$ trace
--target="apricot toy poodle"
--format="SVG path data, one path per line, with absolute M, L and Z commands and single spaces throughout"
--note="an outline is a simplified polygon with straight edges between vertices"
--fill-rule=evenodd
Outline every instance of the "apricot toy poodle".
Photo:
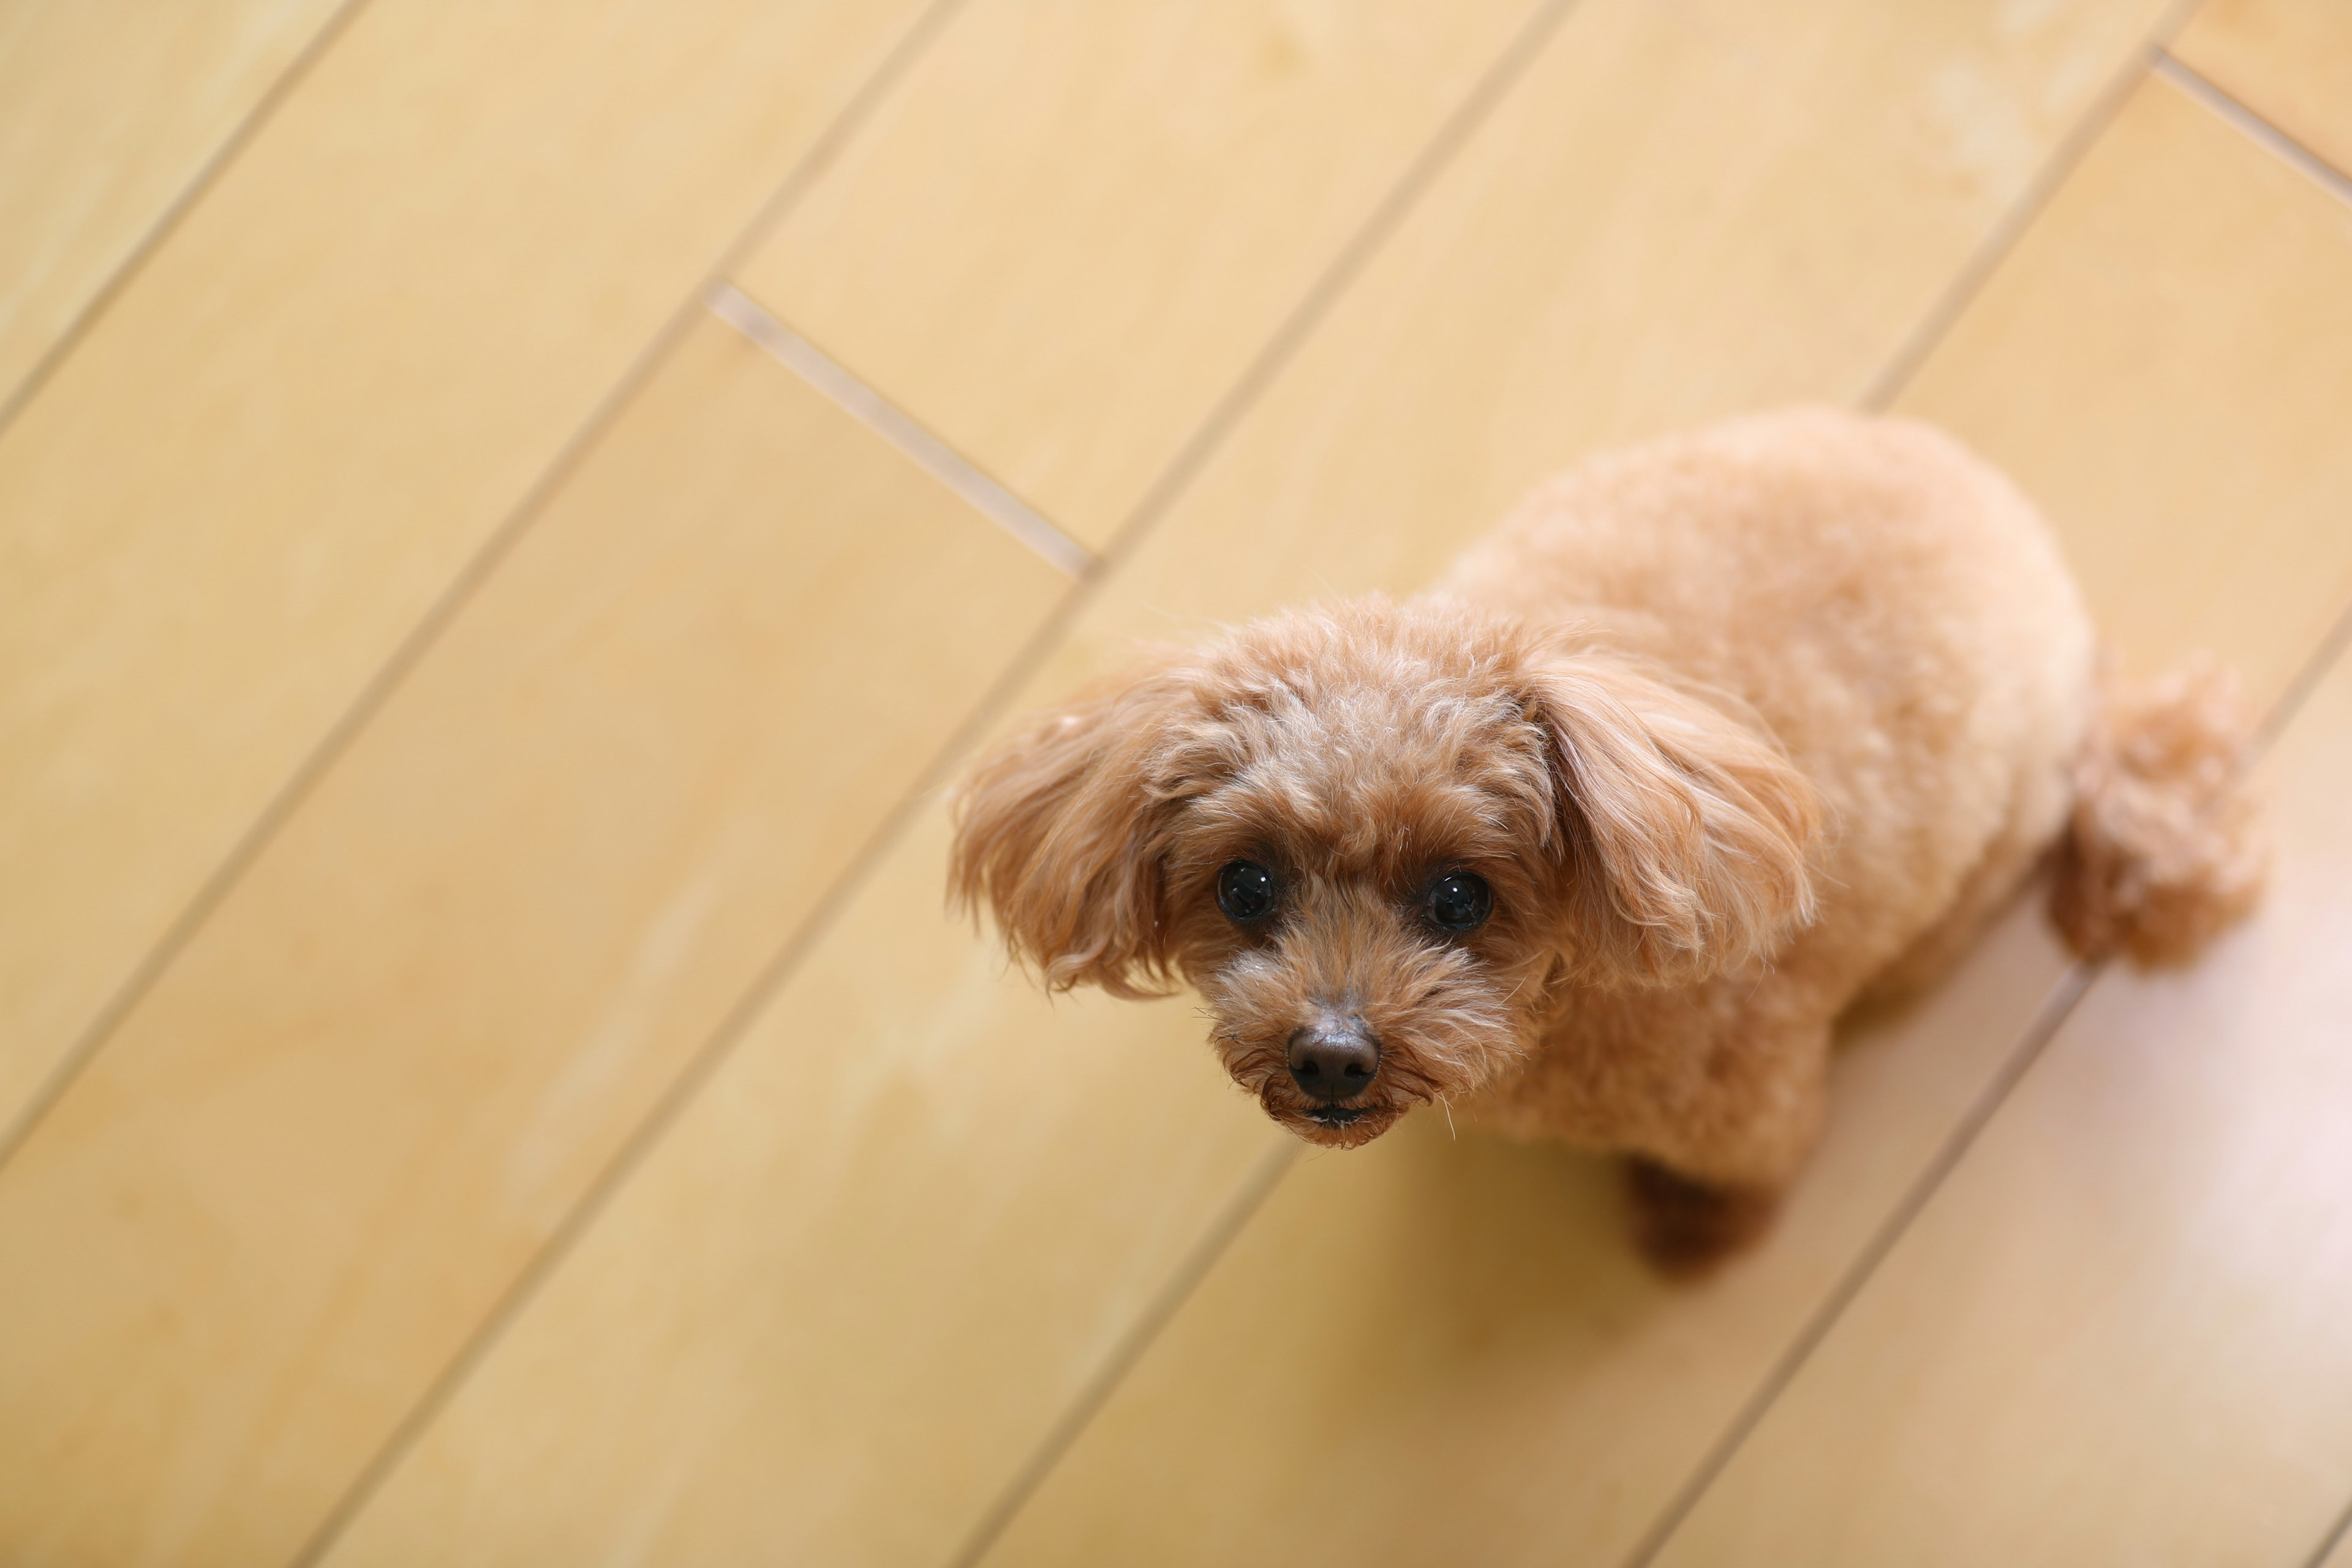
M 1056 990 L 1089 983 L 1126 997 L 1192 984 L 1224 1067 L 1276 1121 L 1318 1145 L 1355 1147 L 1434 1100 L 1504 1131 L 1628 1153 L 1638 1240 L 1670 1272 L 1699 1269 L 1757 1233 L 1819 1132 L 1833 1022 L 1856 998 L 1903 992 L 1935 973 L 2050 855 L 2054 919 L 2077 952 L 2177 962 L 2252 903 L 2263 862 L 2239 764 L 2249 731 L 2228 680 L 2206 668 L 2134 687 L 2102 667 L 2085 610 L 2049 529 L 2015 487 L 1950 438 L 1915 422 L 1808 408 L 1742 418 L 1591 461 L 1541 486 L 1424 595 L 1299 608 L 1177 650 L 1030 722 L 982 758 L 961 796 L 951 883 Z

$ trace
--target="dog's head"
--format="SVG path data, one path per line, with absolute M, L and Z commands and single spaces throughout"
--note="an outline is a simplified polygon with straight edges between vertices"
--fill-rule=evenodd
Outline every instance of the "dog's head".
M 1032 723 L 983 757 L 961 796 L 951 882 L 960 900 L 992 908 L 1010 946 L 1058 990 L 1092 983 L 1123 996 L 1159 991 L 1181 975 L 1205 997 L 1223 1062 L 1275 1119 L 1314 1142 L 1344 1147 L 1369 1142 L 1414 1104 L 1471 1092 L 1525 1059 L 1565 988 L 1684 984 L 1764 954 L 1811 910 L 1806 860 L 1819 822 L 1815 794 L 1754 717 L 1728 700 L 1681 688 L 1652 663 L 1568 639 L 1537 639 L 1506 620 L 1444 601 L 1364 601 L 1278 616 L 1156 662 Z

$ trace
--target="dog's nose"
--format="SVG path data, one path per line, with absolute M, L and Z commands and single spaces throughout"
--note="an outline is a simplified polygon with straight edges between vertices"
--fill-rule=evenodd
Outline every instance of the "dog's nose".
M 1327 1103 L 1343 1101 L 1357 1096 L 1370 1086 L 1379 1068 L 1379 1047 L 1357 1021 L 1328 1016 L 1296 1031 L 1288 1042 L 1287 1065 L 1295 1082 L 1309 1097 Z

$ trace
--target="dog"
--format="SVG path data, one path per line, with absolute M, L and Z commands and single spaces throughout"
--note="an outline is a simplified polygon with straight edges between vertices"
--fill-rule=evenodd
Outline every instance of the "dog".
M 2048 526 L 2008 479 L 1941 432 L 1908 420 L 1807 407 L 1745 417 L 1592 460 L 1539 487 L 1425 593 L 1400 603 L 1374 596 L 1272 616 L 1197 647 L 1152 650 L 1139 668 L 1031 721 L 980 758 L 959 794 L 950 889 L 1055 990 L 1090 984 L 1124 997 L 1195 987 L 1223 1066 L 1275 1121 L 1316 1145 L 1355 1148 L 1433 1100 L 1510 1134 L 1562 1139 L 1627 1156 L 1637 1241 L 1668 1273 L 1696 1274 L 1759 1235 L 1820 1131 L 1834 1021 L 1858 1000 L 1902 995 L 1941 972 L 2047 858 L 2055 921 L 2078 953 L 2179 963 L 2253 904 L 2264 858 L 2241 763 L 2251 731 L 2231 682 L 2210 667 L 2134 686 L 2101 658 L 2085 608 Z

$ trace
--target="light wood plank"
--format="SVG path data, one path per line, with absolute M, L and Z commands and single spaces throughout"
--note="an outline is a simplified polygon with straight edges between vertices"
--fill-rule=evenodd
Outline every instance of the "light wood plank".
M 942 855 L 936 836 L 909 849 L 898 917 L 854 915 L 861 934 L 818 957 L 709 1098 L 776 1107 L 839 1104 L 826 1051 L 909 1064 L 891 1083 L 926 1105 L 983 1096 L 968 1126 L 858 1155 L 884 1197 L 803 1214 L 856 1184 L 821 1184 L 772 1132 L 721 1131 L 722 1111 L 697 1107 L 593 1237 L 454 1401 L 353 1531 L 344 1561 L 564 1558 L 601 1533 L 667 1561 L 721 1560 L 780 1540 L 862 1561 L 931 1561 L 954 1536 L 930 1489 L 970 1518 L 1169 1268 L 1175 1243 L 1097 1258 L 1099 1215 L 1127 1208 L 1176 1239 L 1246 1183 L 1265 1127 L 1245 1100 L 1209 1089 L 1197 1020 L 1089 1000 L 1034 1076 L 1010 1054 L 1043 1012 L 1018 974 L 971 980 L 986 952 L 926 935 Z M 2149 7 L 2074 7 L 2021 33 L 1997 34 L 1990 10 L 1920 8 L 1906 27 L 1877 7 L 1828 5 L 1767 23 L 1729 3 L 1696 14 L 1593 0 L 1176 513 L 1108 591 L 1024 702 L 1042 701 L 1137 634 L 1156 635 L 1333 588 L 1414 586 L 1526 482 L 1592 442 L 1770 396 L 1849 395 L 1868 381 L 2024 179 L 2032 159 L 1969 164 L 1982 124 L 1926 105 L 1937 80 L 1976 83 L 1988 122 L 2024 123 L 2046 148 L 2149 20 Z M 1598 1167 L 1555 1152 L 1450 1142 L 1433 1120 L 1360 1158 L 1311 1162 L 1306 1178 L 1362 1180 L 1374 1205 L 1363 1245 L 1400 1215 L 1430 1230 L 1492 1194 L 1481 1237 L 1534 1237 L 1520 1266 L 1481 1254 L 1482 1278 L 1540 1278 L 1496 1309 L 1549 1323 L 1581 1312 L 1583 1355 L 1642 1329 L 1649 1310 L 1683 1313 L 1656 1333 L 1658 1362 L 1695 1356 L 1713 1408 L 1666 1407 L 1655 1423 L 1685 1459 L 1778 1342 L 1766 1322 L 1738 1340 L 1752 1299 L 1664 1298 L 1631 1268 Z M 2062 967 L 2038 917 L 2022 917 L 1979 956 L 1993 980 L 1953 990 L 1885 1044 L 1853 1052 L 1841 1092 L 1871 1097 L 1805 1211 L 1762 1268 L 1780 1271 L 1782 1331 L 1818 1293 Z M 1152 1448 L 1125 1501 L 1181 1507 L 1206 1446 L 1244 1440 L 1208 1424 Z M 1110 1068 L 1063 1064 L 1103 1033 L 1159 1053 L 1150 1113 L 1104 1112 Z M 940 1325 L 965 1287 L 960 1235 L 1052 1234 L 1074 1212 L 1065 1240 L 1007 1244 L 962 1331 Z M 842 1547 L 878 1517 L 811 1503 L 833 1487 L 859 1510 L 904 1510 L 914 1522 L 863 1553 Z M 1559 1505 L 1600 1510 L 1622 1538 L 1647 1516 L 1604 1486 Z M 835 969 L 855 982 L 869 963 L 892 964 L 843 1004 L 803 1001 Z M 1636 1405 L 1659 1366 L 1592 1363 Z M 1380 1288 L 1401 1290 L 1423 1260 L 1389 1250 Z M 805 1279 L 775 1251 L 818 1226 Z M 1066 1070 L 1086 1091 L 1033 1119 Z M 897 1194 L 900 1162 L 941 1215 Z M 994 1303 L 1012 1294 L 1041 1327 L 1004 1322 Z M 1835 200 L 1820 188 L 1824 159 L 1849 182 Z M 886 1379 L 862 1409 L 843 1388 Z
M 282 834 L 0 1178 L 0 1538 L 36 1561 L 281 1562 L 299 1544 L 793 931 L 827 911 L 831 888 L 1068 582 L 723 324 L 705 321 Z
M 0 1128 L 7 1124 L 425 609 L 518 502 L 901 31 L 915 2 L 550 6 L 526 0 L 379 0 L 361 14 L 0 441 Z
M 559 1275 L 328 1560 L 335 1565 L 543 1562 L 944 1563 L 1202 1233 L 1280 1140 L 1199 1047 L 1197 1016 L 1183 1000 L 1137 1005 L 1090 996 L 1049 1003 L 975 932 L 940 909 L 946 818 L 935 809 L 897 851 Z
M 1078 0 L 988 0 L 963 15 L 792 219 L 740 275 L 745 289 L 1075 536 L 1099 547 L 1529 14 L 1538 0 L 1369 0 L 1343 5 L 1230 0 L 1181 6 L 1107 5 Z
M 0 407 L 5 405 L 335 12 L 337 0 L 218 0 L 160 6 L 133 0 L 17 0 L 0 13 Z
M 2130 658 L 2150 665 L 2186 647 L 2226 651 L 2258 696 L 2274 695 L 2294 677 L 2352 595 L 2352 442 L 2344 438 L 2352 398 L 2352 209 L 2165 81 L 2147 83 L 1898 402 L 1903 410 L 1942 423 L 2000 461 L 2060 524 L 2100 626 Z
M 2352 10 L 2338 0 L 2202 0 L 2171 52 L 2340 172 L 2352 176 Z
M 1646 1290 L 1633 1274 L 1600 1172 L 1578 1174 L 1579 1197 L 1545 1196 L 1539 1153 L 1493 1152 L 1483 1184 L 1459 1173 L 1442 1131 L 1302 1167 L 1122 1387 L 991 1559 L 1006 1563 L 1213 1561 L 1249 1551 L 1284 1561 L 1617 1561 L 1635 1543 L 1983 1085 L 2059 969 L 2037 910 L 2023 909 L 1912 1017 L 1841 1061 L 1829 1140 L 1765 1252 L 1692 1296 Z M 2203 363 L 2229 384 L 2199 399 L 2168 400 L 2168 354 L 2209 354 L 2203 300 L 2247 286 L 2225 247 L 2206 245 L 2201 178 L 2257 180 L 2254 204 L 2217 219 L 2303 260 L 2264 279 L 2272 309 L 2329 335 L 2309 349 L 2316 363 L 2347 363 L 2334 229 L 2304 230 L 2316 192 L 2238 165 L 2242 141 L 2210 119 L 2177 125 L 2178 95 L 2149 86 L 2043 218 L 2049 233 L 2083 237 L 2061 248 L 2033 243 L 1993 282 L 1979 309 L 2012 327 L 1992 333 L 1971 312 L 1946 352 L 1928 365 L 1919 398 L 1930 413 L 1956 407 L 1937 388 L 1995 384 L 2024 406 L 1995 434 L 2084 421 L 2072 471 L 2034 468 L 2035 444 L 1990 452 L 2073 500 L 2099 499 L 2098 479 L 2134 498 L 2171 480 L 2274 497 L 2315 484 L 2311 515 L 2344 515 L 2341 455 L 2310 442 L 2309 380 L 2273 379 L 2275 340 L 2256 336 L 2241 360 Z M 2284 683 L 2277 607 L 2303 592 L 2311 557 L 2269 547 L 2228 584 L 2213 584 L 2210 542 L 2243 536 L 2243 510 L 2166 511 L 2137 553 L 2103 549 L 2111 505 L 2060 506 L 2055 520 L 2096 604 L 2200 605 L 2169 637 L 2159 620 L 2131 623 L 2139 652 L 2162 658 L 2200 643 L 2252 666 L 2265 694 Z M 2139 300 L 2143 353 L 2103 362 L 2095 353 L 2111 297 Z M 1350 1477 L 1352 1510 L 1341 1519 L 1299 1477 Z M 2154 176 L 2200 149 L 2221 163 L 2187 163 L 2185 187 Z M 2054 368 L 2105 363 L 2112 379 L 2067 379 Z M 2003 301 L 2054 290 L 2062 299 L 2028 313 Z M 1756 1550 L 1726 1561 L 1811 1562 Z
M 2305 1563 L 2342 1509 L 2352 1468 L 2351 1236 L 2342 1199 L 2352 1184 L 2352 1056 L 2344 1048 L 2352 1004 L 2352 664 L 2338 669 L 2287 729 L 2273 769 L 2282 850 L 2275 887 L 2255 922 L 2188 973 L 2157 978 L 2115 971 L 2103 976 L 1963 1163 L 1670 1545 L 1661 1564 L 1860 1564 Z

